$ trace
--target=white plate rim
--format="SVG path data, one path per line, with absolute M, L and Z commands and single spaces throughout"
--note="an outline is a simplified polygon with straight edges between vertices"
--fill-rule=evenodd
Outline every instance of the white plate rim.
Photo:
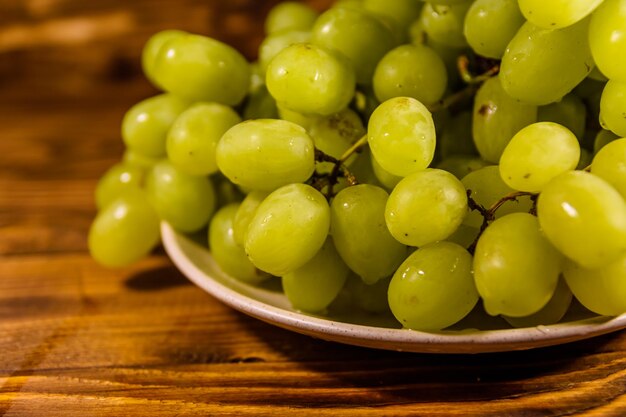
M 430 333 L 404 329 L 381 328 L 341 322 L 288 310 L 265 303 L 238 292 L 222 284 L 213 278 L 208 271 L 203 271 L 185 254 L 184 245 L 200 246 L 184 235 L 175 231 L 167 222 L 161 222 L 161 233 L 163 245 L 174 265 L 192 282 L 225 304 L 243 313 L 271 324 L 296 332 L 325 340 L 366 347 L 390 350 L 426 353 L 479 353 L 521 350 L 556 345 L 589 338 L 626 328 L 626 314 L 612 318 L 600 316 L 578 321 L 531 328 L 492 330 L 468 332 L 443 331 L 439 333 Z M 211 267 L 218 268 L 212 259 L 207 248 L 202 248 L 206 253 Z

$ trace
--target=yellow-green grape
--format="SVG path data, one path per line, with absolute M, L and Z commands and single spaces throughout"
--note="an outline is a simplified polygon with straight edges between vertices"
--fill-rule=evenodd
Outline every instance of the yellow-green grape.
M 568 94 L 560 101 L 543 106 L 538 108 L 538 122 L 552 122 L 560 124 L 567 128 L 582 142 L 585 133 L 586 117 L 586 107 L 582 100 L 574 94 Z
M 565 172 L 573 170 L 577 167 L 580 157 L 580 147 L 576 136 L 567 128 L 558 124 L 550 122 L 538 122 L 522 129 L 513 137 L 505 149 L 500 160 L 500 173 L 504 182 L 510 187 L 518 191 L 533 192 L 539 192 L 554 178 Z
M 560 278 L 553 295 L 549 302 L 543 308 L 537 312 L 528 316 L 522 317 L 514 317 L 502 316 L 512 327 L 523 328 L 555 324 L 561 320 L 569 308 L 573 297 L 572 293 L 564 279 Z
M 500 59 L 504 53 L 506 47 L 524 21 L 524 19 L 517 4 L 517 0 L 475 0 L 471 5 L 465 16 L 463 32 L 468 43 L 475 52 L 482 56 L 495 59 Z
M 258 119 L 275 119 L 279 118 L 276 102 L 267 89 L 265 85 L 263 85 L 250 93 L 246 102 L 243 112 L 243 120 Z
M 264 191 L 251 191 L 240 204 L 233 221 L 233 236 L 234 240 L 239 246 L 243 246 L 245 243 L 249 225 L 262 201 L 270 194 Z
M 594 139 L 593 150 L 595 155 L 605 146 L 620 137 L 608 130 L 601 129 L 596 135 Z
M 615 316 L 626 313 L 626 283 L 624 279 L 626 276 L 626 255 L 622 255 L 621 257 L 608 264 L 602 266 L 596 269 L 587 269 L 571 261 L 566 262 L 564 270 L 564 276 L 571 290 L 580 303 L 588 309 L 600 315 Z
M 208 175 L 217 171 L 216 154 L 217 143 L 226 131 L 241 121 L 239 116 L 232 108 L 216 103 L 199 103 L 192 106 L 180 115 L 169 131 L 166 143 L 167 154 L 169 159 L 178 169 L 191 175 Z
M 515 191 L 511 188 L 502 180 L 499 167 L 494 165 L 482 168 L 472 172 L 463 177 L 461 181 L 466 189 L 471 191 L 471 198 L 478 204 L 488 209 L 500 200 Z M 498 209 L 494 215 L 498 218 L 511 213 L 524 212 L 528 213 L 531 209 L 533 204 L 529 196 L 522 196 L 515 199 L 504 202 Z M 483 222 L 483 216 L 477 211 L 473 210 L 468 214 L 463 223 L 474 228 L 480 228 Z
M 626 49 L 626 37 L 624 34 L 626 31 L 626 3 L 622 0 L 605 0 L 595 11 L 592 15 L 589 30 L 589 42 L 594 60 L 600 71 L 607 77 L 612 80 L 626 82 L 626 54 L 623 53 Z
M 511 97 L 530 104 L 543 105 L 558 101 L 571 91 L 590 73 L 594 65 L 587 37 L 589 18 L 562 29 L 544 29 L 527 22 L 520 29 L 508 45 L 501 62 L 500 77 L 504 89 Z
M 609 143 L 600 150 L 593 159 L 591 166 L 591 173 L 603 179 L 610 184 L 626 199 L 626 138 L 620 138 Z
M 606 85 L 602 93 L 600 105 L 600 122 L 603 128 L 611 131 L 621 137 L 626 136 L 626 82 L 621 82 L 613 80 L 609 80 Z
M 503 89 L 499 76 L 488 79 L 479 89 L 475 97 L 473 112 L 472 135 L 477 149 L 482 158 L 491 163 L 498 163 L 503 150 L 514 135 L 522 128 L 537 121 L 537 106 L 522 103 L 510 97 Z
M 279 52 L 270 63 L 267 70 L 266 79 L 267 88 L 280 106 L 296 112 L 307 114 L 329 115 L 340 111 L 347 107 L 354 94 L 355 88 L 355 74 L 349 62 L 344 57 L 312 44 L 296 44 L 288 47 Z
M 261 44 L 259 48 L 259 62 L 260 68 L 264 74 L 265 73 L 270 62 L 280 51 L 291 45 L 301 43 L 306 43 L 310 41 L 311 37 L 310 31 L 292 30 L 287 30 L 274 33 L 266 37 Z
M 561 175 L 545 186 L 539 197 L 537 209 L 539 221 L 543 232 L 553 245 L 568 258 L 586 268 L 592 269 L 601 267 L 616 260 L 626 252 L 626 203 L 621 195 L 609 184 L 598 176 L 582 171 L 572 171 Z
M 161 86 L 164 90 L 184 98 L 195 101 L 216 102 L 231 106 L 239 104 L 247 94 L 250 81 L 250 69 L 247 61 L 240 53 L 233 48 L 214 39 L 198 35 L 190 34 L 172 38 L 165 43 L 160 49 L 156 59 L 153 72 L 157 84 Z
M 520 8 L 525 18 L 534 25 L 547 29 L 560 29 L 575 24 L 589 15 L 604 1 L 601 0 L 518 0 Z
M 174 122 L 182 112 L 188 108 L 189 102 L 169 94 L 163 94 L 145 100 L 132 107 L 124 116 L 121 129 L 122 137 L 127 148 L 135 153 L 148 158 L 157 158 L 164 157 L 166 153 L 166 138 L 169 130 Z
M 331 238 L 327 238 L 324 244 L 313 258 L 304 265 L 282 277 L 283 290 L 294 308 L 308 312 L 320 312 L 326 309 L 337 296 L 345 284 L 350 270 L 342 260 L 334 246 Z
M 442 126 L 442 130 L 437 133 L 437 146 L 436 151 L 437 155 L 444 159 L 453 155 L 477 155 L 478 153 L 471 135 L 472 127 L 472 115 L 471 111 L 467 110 L 458 113 Z
M 133 151 L 128 148 L 124 153 L 122 158 L 122 162 L 127 165 L 135 168 L 148 169 L 152 168 L 157 163 L 163 158 L 159 157 L 149 157 Z
M 430 104 L 434 103 L 442 98 L 447 86 L 447 74 L 444 62 L 433 49 L 425 45 L 402 45 L 390 51 L 381 59 L 376 68 L 373 78 L 373 86 L 377 99 L 382 102 L 394 97 L 411 97 L 423 103 Z
M 388 294 L 388 288 L 390 283 L 391 277 L 384 278 L 371 285 L 366 284 L 357 274 L 350 274 L 347 281 L 346 286 L 352 297 L 352 302 L 359 308 L 367 312 L 377 314 L 384 313 L 389 311 Z
M 99 180 L 95 190 L 95 197 L 96 207 L 100 210 L 125 193 L 130 191 L 133 192 L 142 188 L 146 171 L 143 168 L 123 163 L 118 163 L 109 169 Z
M 458 155 L 450 155 L 439 162 L 435 167 L 449 172 L 459 179 L 461 179 L 468 174 L 492 164 L 474 155 L 464 155 L 460 154 Z
M 313 25 L 317 17 L 317 12 L 308 5 L 294 1 L 287 1 L 278 4 L 271 9 L 266 18 L 265 23 L 265 32 L 269 35 L 279 32 L 289 30 L 309 30 Z
M 278 114 L 280 119 L 294 123 L 299 125 L 305 129 L 308 130 L 316 120 L 320 116 L 314 115 L 307 115 L 300 113 L 294 111 L 284 107 L 277 103 Z
M 146 187 L 150 200 L 160 217 L 176 229 L 182 232 L 194 232 L 207 225 L 215 209 L 216 201 L 215 192 L 212 184 L 207 177 L 192 176 L 179 170 L 168 161 L 164 160 L 153 167 L 146 180 Z
M 435 41 L 450 47 L 463 47 L 467 46 L 467 42 L 463 32 L 465 15 L 472 3 L 470 0 L 453 4 L 445 5 L 440 5 L 429 3 L 425 4 L 422 10 L 420 18 L 422 22 L 426 34 Z
M 90 254 L 98 263 L 108 267 L 120 267 L 128 265 L 147 255 L 157 244 L 160 238 L 159 219 L 155 211 L 142 191 L 136 190 L 125 193 L 102 209 L 96 217 L 89 230 L 88 243 Z
M 419 247 L 440 240 L 444 240 L 454 232 L 462 222 L 468 211 L 467 197 L 465 188 L 461 182 L 451 174 L 445 171 L 437 169 L 426 169 L 406 177 L 398 183 L 392 192 L 387 202 L 385 216 L 387 226 L 393 237 L 400 242 L 407 245 Z
M 145 45 L 142 51 L 141 63 L 143 71 L 148 80 L 150 80 L 155 86 L 160 87 L 156 81 L 154 71 L 156 60 L 161 49 L 166 42 L 174 38 L 188 34 L 186 32 L 175 30 L 164 30 L 152 35 Z
M 239 205 L 235 203 L 223 207 L 217 211 L 211 220 L 209 228 L 208 237 L 209 246 L 213 258 L 222 270 L 227 274 L 235 278 L 248 283 L 255 284 L 263 281 L 270 277 L 269 275 L 258 270 L 249 260 L 243 248 L 234 241 L 234 219 L 238 209 Z
M 373 172 L 376 178 L 387 190 L 391 191 L 403 177 L 394 175 L 383 169 L 380 165 L 375 158 L 371 157 L 371 164 Z
M 353 8 L 335 7 L 320 15 L 312 30 L 312 43 L 318 46 L 335 51 L 347 57 L 356 75 L 356 80 L 359 84 L 370 85 L 374 71 L 379 60 L 397 44 L 391 31 L 378 19 L 366 11 Z
M 234 183 L 255 190 L 262 190 L 271 191 L 288 184 L 306 181 L 314 171 L 314 148 L 313 141 L 303 128 L 293 123 L 281 120 L 260 119 L 246 121 L 235 125 L 224 134 L 218 144 L 216 156 L 217 164 L 221 172 Z
M 392 237 L 385 223 L 385 208 L 388 198 L 387 192 L 376 186 L 365 184 L 362 184 L 342 189 L 335 197 L 331 205 L 331 227 L 330 232 L 336 247 L 344 262 L 367 283 L 372 284 L 381 279 L 392 275 L 406 256 L 406 248 Z
M 329 232 L 330 222 L 330 208 L 324 196 L 318 191 L 310 186 L 303 184 L 292 184 L 280 188 L 273 192 L 261 203 L 249 225 L 245 243 L 245 250 L 253 264 L 262 270 L 277 276 L 283 276 L 301 267 L 311 260 L 323 245 Z
M 396 0 L 392 1 L 382 0 L 363 0 L 363 8 L 367 11 L 382 17 L 390 19 L 397 27 L 399 32 L 406 33 L 410 25 L 419 17 L 422 6 L 422 2 L 418 0 Z
M 486 310 L 491 316 L 501 314 L 513 317 L 523 317 L 537 312 L 546 305 L 553 295 L 561 272 L 563 257 L 542 234 L 536 217 L 527 213 L 513 213 L 496 220 L 488 226 L 479 239 L 475 250 L 473 268 L 476 285 Z
M 370 119 L 368 125 L 368 140 L 372 154 L 382 168 L 394 175 L 403 176 L 425 169 L 433 159 L 435 147 L 435 128 L 431 113 L 423 104 L 413 98 L 405 97 L 397 97 L 386 101 L 376 108 Z
M 469 313 L 478 301 L 478 296 L 472 276 L 472 257 L 462 246 L 449 242 L 437 242 L 418 249 L 405 260 L 391 279 L 388 291 L 389 306 L 396 319 L 406 328 L 425 331 L 434 331 L 443 329 L 459 321 Z

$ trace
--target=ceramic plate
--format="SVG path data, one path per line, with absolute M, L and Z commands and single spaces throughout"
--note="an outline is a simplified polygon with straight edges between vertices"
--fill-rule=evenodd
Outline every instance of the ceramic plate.
M 193 282 L 219 300 L 237 310 L 268 323 L 299 333 L 326 340 L 359 346 L 400 351 L 439 353 L 475 353 L 520 350 L 560 344 L 588 338 L 626 328 L 626 314 L 615 318 L 594 316 L 582 308 L 573 308 L 560 324 L 519 329 L 512 329 L 501 319 L 491 317 L 477 310 L 451 329 L 435 333 L 431 333 L 402 329 L 392 316 L 370 315 L 366 313 L 332 313 L 328 316 L 317 316 L 295 311 L 280 290 L 280 284 L 277 280 L 264 286 L 252 286 L 239 281 L 223 273 L 212 258 L 208 249 L 191 237 L 176 232 L 167 223 L 162 223 L 162 238 L 166 251 L 179 270 Z

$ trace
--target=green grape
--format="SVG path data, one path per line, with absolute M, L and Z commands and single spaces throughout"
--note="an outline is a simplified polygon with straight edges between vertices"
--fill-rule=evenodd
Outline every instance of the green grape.
M 270 193 L 263 191 L 251 191 L 245 198 L 240 205 L 233 220 L 233 236 L 235 243 L 240 246 L 244 246 L 247 235 L 248 228 L 258 208 L 262 202 Z
M 281 104 L 277 103 L 278 114 L 280 119 L 294 123 L 299 125 L 305 129 L 308 130 L 315 122 L 318 116 L 316 115 L 307 115 L 293 111 L 280 105 Z
M 157 157 L 149 157 L 133 151 L 128 148 L 124 153 L 122 158 L 122 162 L 127 165 L 131 167 L 145 169 L 150 169 L 163 158 Z
M 451 47 L 463 47 L 467 46 L 467 42 L 463 32 L 465 15 L 472 3 L 470 0 L 453 4 L 445 5 L 440 5 L 429 3 L 424 4 L 420 18 L 426 34 L 435 41 Z
M 534 25 L 547 29 L 558 29 L 570 26 L 580 21 L 592 13 L 596 7 L 601 4 L 604 0 L 553 0 L 549 1 L 541 0 L 518 0 L 520 8 L 525 18 Z
M 405 33 L 413 22 L 419 17 L 422 6 L 422 3 L 418 0 L 396 0 L 392 1 L 382 0 L 363 0 L 363 8 L 370 13 L 390 19 L 397 26 L 399 31 Z
M 191 175 L 206 175 L 216 172 L 218 169 L 215 157 L 217 144 L 224 133 L 233 126 L 241 122 L 241 118 L 232 108 L 216 103 L 199 103 L 192 106 L 180 115 L 171 128 L 167 136 L 166 146 L 168 158 L 176 168 Z
M 626 283 L 624 279 L 626 276 L 626 255 L 622 255 L 621 257 L 608 264 L 595 269 L 587 269 L 570 261 L 566 262 L 564 270 L 564 276 L 571 290 L 580 303 L 588 309 L 598 314 L 610 316 L 615 316 L 626 313 Z
M 442 158 L 446 158 L 455 155 L 478 155 L 477 151 L 471 135 L 472 123 L 472 113 L 468 109 L 453 116 L 451 120 L 443 125 L 443 128 L 437 136 L 437 147 L 436 152 Z
M 567 257 L 586 268 L 599 268 L 617 259 L 626 252 L 626 203 L 621 195 L 610 185 L 598 176 L 581 171 L 570 171 L 552 180 L 543 190 L 539 197 L 537 209 L 539 221 L 543 232 L 553 245 Z
M 469 1 L 467 0 L 430 0 L 427 2 L 433 5 L 450 5 L 462 3 Z M 425 0 L 421 0 L 423 1 Z
M 406 248 L 392 237 L 385 223 L 385 208 L 388 198 L 387 192 L 376 186 L 365 184 L 361 184 L 356 186 L 345 188 L 336 195 L 331 205 L 331 227 L 330 232 L 336 247 L 344 262 L 367 283 L 372 284 L 381 279 L 392 275 L 406 256 Z
M 253 62 L 249 64 L 250 74 L 249 93 L 253 93 L 262 87 L 265 87 L 265 70 L 261 68 L 260 62 Z
M 470 173 L 485 167 L 491 165 L 489 162 L 485 161 L 479 157 L 472 155 L 451 155 L 436 164 L 436 168 L 449 172 L 459 179 L 460 179 Z
M 514 317 L 502 316 L 511 326 L 519 328 L 534 327 L 544 325 L 549 325 L 557 323 L 561 320 L 569 308 L 572 300 L 572 293 L 564 279 L 559 279 L 557 286 L 551 299 L 542 309 L 535 313 L 524 317 Z
M 446 241 L 454 243 L 464 247 L 468 247 L 475 241 L 478 236 L 480 232 L 479 228 L 469 226 L 465 224 L 461 224 L 454 233 L 447 238 Z
M 610 184 L 626 199 L 626 137 L 612 141 L 605 146 L 594 156 L 591 166 L 591 173 L 603 179 Z
M 311 260 L 323 245 L 329 232 L 330 222 L 330 209 L 326 200 L 322 194 L 310 186 L 303 184 L 292 184 L 280 188 L 272 193 L 261 203 L 249 225 L 245 243 L 245 249 L 251 261 L 260 269 L 277 276 L 283 276 L 301 267 Z
M 270 62 L 278 53 L 287 47 L 296 44 L 309 42 L 311 38 L 311 34 L 310 31 L 289 30 L 273 33 L 264 39 L 259 48 L 259 64 L 263 73 L 265 73 Z
M 581 141 L 585 135 L 586 115 L 586 107 L 582 100 L 574 94 L 567 94 L 561 101 L 542 106 L 538 108 L 538 122 L 552 122 L 560 124 L 567 128 Z
M 575 169 L 580 159 L 580 147 L 576 136 L 567 128 L 558 124 L 550 122 L 538 122 L 522 129 L 513 137 L 505 149 L 500 160 L 500 173 L 504 182 L 513 189 L 526 192 L 539 192 L 553 179 L 563 173 Z
M 592 15 L 588 33 L 590 46 L 593 58 L 600 71 L 609 79 L 622 82 L 626 82 L 626 54 L 623 53 L 626 49 L 626 36 L 623 35 L 626 30 L 626 8 L 623 0 L 605 0 Z
M 186 32 L 175 30 L 164 30 L 152 35 L 143 48 L 141 60 L 142 68 L 145 75 L 155 86 L 160 87 L 156 81 L 155 76 L 155 65 L 157 57 L 163 45 L 170 40 L 187 34 Z
M 506 49 L 507 45 L 524 22 L 524 19 L 520 11 L 516 0 L 476 0 L 471 5 L 465 17 L 463 31 L 467 42 L 476 53 L 482 56 L 495 59 L 501 59 Z
M 554 293 L 558 280 L 563 260 L 559 253 L 541 233 L 536 216 L 526 213 L 513 213 L 496 220 L 485 230 L 479 239 L 475 250 L 473 267 L 476 286 L 484 304 L 486 310 L 491 316 L 501 314 L 513 317 L 523 317 L 537 312 L 546 305 Z
M 282 279 L 283 290 L 294 308 L 309 312 L 320 312 L 326 309 L 337 296 L 346 282 L 349 272 L 348 268 L 335 249 L 332 239 L 328 238 L 315 256 L 305 264 L 297 269 L 284 275 Z
M 351 293 L 352 302 L 360 309 L 370 313 L 381 314 L 389 311 L 388 294 L 388 288 L 390 283 L 391 277 L 384 278 L 371 285 L 366 284 L 359 276 L 353 273 L 349 275 L 346 285 L 347 291 Z
M 406 177 L 397 184 L 390 196 L 386 206 L 385 219 L 390 232 L 400 242 L 410 246 L 420 246 L 440 240 L 444 240 L 452 234 L 462 222 L 468 210 L 466 190 L 461 182 L 451 174 L 445 171 L 437 169 L 426 169 Z
M 314 148 L 313 141 L 303 128 L 293 123 L 281 120 L 261 119 L 246 121 L 236 125 L 227 131 L 222 137 L 217 146 L 217 164 L 221 172 L 234 183 L 252 189 L 271 191 L 287 184 L 306 181 L 314 171 Z
M 510 97 L 503 89 L 499 75 L 489 79 L 481 86 L 476 95 L 474 103 L 472 133 L 475 145 L 482 158 L 489 162 L 498 163 L 503 150 L 514 135 L 522 128 L 537 121 L 537 106 L 525 104 Z
M 394 175 L 403 176 L 425 169 L 433 159 L 435 147 L 435 128 L 431 114 L 425 106 L 415 99 L 407 97 L 397 97 L 386 101 L 376 108 L 370 119 L 368 125 L 368 138 L 371 151 L 373 156 L 383 169 Z
M 96 207 L 100 210 L 116 199 L 127 192 L 141 189 L 144 180 L 145 172 L 143 168 L 123 163 L 118 163 L 109 169 L 99 180 L 95 190 L 95 195 Z
M 189 103 L 169 94 L 163 94 L 145 100 L 132 107 L 125 115 L 122 124 L 122 137 L 127 148 L 135 153 L 147 158 L 159 158 L 165 156 L 166 150 L 166 139 L 169 129 L 181 113 L 188 108 Z
M 341 111 L 348 105 L 354 94 L 355 88 L 355 74 L 348 61 L 343 57 L 311 44 L 295 44 L 284 49 L 273 58 L 268 67 L 266 78 L 267 88 L 280 106 L 296 112 L 311 114 L 329 115 Z
M 461 181 L 464 186 L 467 190 L 471 190 L 471 198 L 478 204 L 488 209 L 504 197 L 513 193 L 513 189 L 506 185 L 500 174 L 500 168 L 497 166 L 488 166 L 472 172 L 465 176 Z M 503 203 L 496 212 L 496 219 L 511 213 L 524 212 L 528 213 L 531 209 L 533 204 L 529 196 L 523 196 Z M 483 222 L 483 216 L 477 211 L 473 210 L 468 214 L 463 223 L 468 226 L 475 228 L 480 228 Z
M 373 172 L 377 180 L 388 190 L 393 190 L 397 183 L 404 177 L 397 176 L 390 173 L 382 168 L 375 158 L 371 158 L 371 164 Z
M 257 119 L 275 119 L 279 118 L 277 106 L 275 100 L 270 94 L 265 85 L 264 85 L 250 93 L 246 102 L 243 112 L 243 116 L 244 120 Z
M 317 12 L 309 6 L 295 1 L 287 1 L 278 4 L 271 9 L 265 20 L 265 32 L 269 35 L 279 32 L 289 30 L 309 30 L 313 25 L 317 17 Z
M 312 43 L 318 46 L 339 52 L 349 60 L 356 74 L 356 81 L 360 84 L 369 85 L 372 81 L 372 77 L 377 64 L 384 55 L 395 46 L 396 42 L 392 33 L 380 20 L 365 11 L 352 8 L 339 7 L 333 8 L 320 15 L 312 30 Z
M 500 73 L 503 88 L 511 97 L 530 104 L 543 105 L 558 101 L 571 91 L 589 74 L 594 67 L 594 63 L 587 38 L 589 18 L 566 28 L 553 30 L 540 28 L 528 22 L 523 25 L 508 45 L 501 62 Z
M 478 296 L 472 276 L 472 257 L 462 246 L 449 242 L 437 242 L 418 249 L 405 260 L 391 279 L 388 291 L 389 306 L 396 319 L 406 328 L 425 331 L 434 331 L 443 329 L 459 321 L 471 311 L 478 301 Z
M 191 176 L 179 170 L 168 161 L 163 161 L 155 165 L 147 177 L 146 188 L 151 201 L 160 217 L 176 229 L 182 232 L 195 232 L 206 225 L 214 212 L 216 200 L 214 188 L 208 178 L 204 177 Z
M 447 81 L 446 67 L 443 61 L 433 49 L 424 45 L 409 45 L 400 46 L 390 51 L 381 59 L 376 68 L 373 78 L 373 86 L 377 99 L 382 102 L 395 97 L 411 97 L 423 103 L 430 104 L 434 103 L 441 99 L 446 89 Z
M 626 136 L 626 82 L 621 82 L 613 80 L 609 80 L 606 84 L 601 96 L 600 109 L 600 122 L 603 128 L 611 131 L 621 137 Z
M 147 255 L 158 244 L 160 236 L 159 218 L 143 192 L 138 190 L 125 193 L 110 203 L 99 212 L 89 230 L 88 243 L 90 254 L 98 263 L 108 267 L 119 267 L 128 265 Z
M 594 139 L 593 150 L 595 155 L 605 146 L 620 137 L 611 132 L 612 131 L 602 129 L 597 134 Z
M 216 102 L 231 106 L 239 104 L 248 92 L 250 80 L 250 68 L 245 58 L 237 51 L 231 47 L 214 39 L 198 35 L 185 35 L 170 39 L 161 47 L 156 59 L 153 71 L 157 84 L 167 91 L 181 97 L 194 101 Z
M 255 284 L 263 281 L 270 276 L 258 270 L 249 260 L 243 248 L 234 241 L 234 219 L 238 209 L 238 203 L 225 206 L 218 210 L 211 220 L 209 228 L 208 237 L 209 247 L 214 260 L 225 273 L 235 278 L 248 283 Z

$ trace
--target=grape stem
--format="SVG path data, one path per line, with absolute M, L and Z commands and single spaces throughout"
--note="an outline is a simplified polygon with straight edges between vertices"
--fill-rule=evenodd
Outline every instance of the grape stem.
M 465 55 L 460 55 L 457 60 L 457 68 L 460 75 L 463 81 L 467 84 L 471 85 L 476 84 L 480 84 L 499 73 L 500 67 L 498 63 L 494 64 L 484 72 L 482 74 L 476 75 L 472 74 L 469 68 L 470 64 L 470 59 Z
M 364 135 L 347 150 L 344 153 L 339 159 L 325 153 L 315 147 L 315 162 L 327 162 L 335 164 L 331 172 L 322 174 L 315 172 L 310 180 L 310 185 L 320 191 L 327 186 L 327 192 L 325 196 L 329 200 L 335 195 L 334 191 L 334 187 L 338 182 L 338 178 L 342 177 L 346 178 L 348 185 L 353 186 L 358 184 L 356 177 L 348 169 L 345 164 L 346 161 L 350 156 L 359 151 L 367 144 L 367 135 Z

